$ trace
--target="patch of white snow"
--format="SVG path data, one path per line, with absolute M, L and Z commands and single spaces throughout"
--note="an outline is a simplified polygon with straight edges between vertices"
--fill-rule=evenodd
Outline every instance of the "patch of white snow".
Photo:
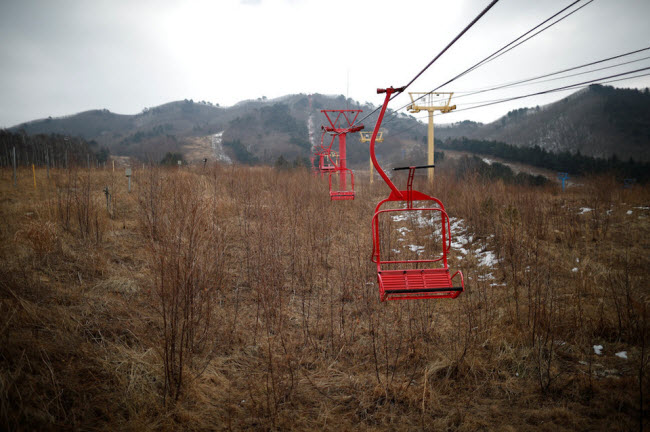
M 407 233 L 412 231 L 405 227 L 402 227 L 396 230 L 403 236 Z
M 211 145 L 214 153 L 217 160 L 222 162 L 231 164 L 232 162 L 231 158 L 225 153 L 222 144 L 222 138 L 224 131 L 222 131 L 211 135 Z
M 498 261 L 493 251 L 487 251 L 481 252 L 479 255 L 479 262 L 478 264 L 482 266 L 491 267 L 495 265 Z

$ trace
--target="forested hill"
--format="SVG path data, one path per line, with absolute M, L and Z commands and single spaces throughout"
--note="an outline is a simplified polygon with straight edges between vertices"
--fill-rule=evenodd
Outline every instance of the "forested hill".
M 556 102 L 542 107 L 524 108 L 512 111 L 498 120 L 488 124 L 484 124 L 467 121 L 454 124 L 448 127 L 436 127 L 436 138 L 444 139 L 466 137 L 471 139 L 494 140 L 520 147 L 538 147 L 556 153 L 567 151 L 600 158 L 608 158 L 614 155 L 625 160 L 650 161 L 650 92 L 647 88 L 643 91 L 631 89 L 619 89 L 608 86 L 593 85 Z
M 320 109 L 362 109 L 361 118 L 377 107 L 338 96 L 296 94 L 273 99 L 262 98 L 244 101 L 228 108 L 202 101 L 184 100 L 144 109 L 136 115 L 115 114 L 103 109 L 84 112 L 66 117 L 40 119 L 15 126 L 9 130 L 29 135 L 50 134 L 83 138 L 109 150 L 112 155 L 134 156 L 141 159 L 160 161 L 167 152 L 182 153 L 190 160 L 200 160 L 205 157 L 249 163 L 273 163 L 281 156 L 288 160 L 308 157 L 314 144 L 321 142 L 320 126 L 327 122 Z M 541 107 L 518 109 L 487 125 L 467 121 L 444 127 L 436 126 L 436 138 L 445 140 L 466 137 L 473 140 L 492 140 L 520 147 L 537 147 L 555 153 L 566 152 L 607 159 L 615 155 L 621 160 L 650 161 L 650 92 L 594 85 L 552 104 Z M 380 159 L 394 165 L 417 164 L 426 158 L 426 125 L 403 113 L 391 115 L 390 108 L 382 128 L 386 141 L 376 147 Z M 348 161 L 351 166 L 366 166 L 368 154 L 367 145 L 360 142 L 357 134 L 348 137 Z M 376 113 L 363 120 L 367 130 L 371 130 L 376 121 Z
M 321 109 L 359 109 L 364 111 L 359 118 L 374 110 L 375 106 L 359 103 L 342 95 L 298 94 L 273 99 L 261 98 L 240 102 L 228 108 L 202 101 L 184 100 L 144 109 L 141 113 L 133 115 L 119 115 L 104 109 L 84 112 L 66 117 L 41 119 L 21 124 L 9 129 L 14 132 L 23 132 L 28 135 L 56 133 L 66 136 L 77 136 L 109 149 L 111 154 L 128 156 L 159 161 L 167 152 L 189 153 L 198 146 L 214 153 L 223 151 L 228 159 L 245 163 L 273 163 L 281 156 L 290 160 L 309 157 L 313 144 L 320 144 L 321 136 L 320 126 L 327 123 Z M 403 113 L 396 116 L 384 130 L 390 135 L 390 131 L 409 130 L 408 134 L 397 135 L 379 151 L 389 159 L 398 163 L 406 158 L 416 161 L 424 155 L 425 150 L 421 140 L 426 133 L 426 126 Z M 348 160 L 351 164 L 368 162 L 367 144 L 361 144 L 357 133 L 348 137 Z M 375 114 L 364 120 L 367 130 L 375 125 Z M 220 141 L 215 148 L 214 140 Z

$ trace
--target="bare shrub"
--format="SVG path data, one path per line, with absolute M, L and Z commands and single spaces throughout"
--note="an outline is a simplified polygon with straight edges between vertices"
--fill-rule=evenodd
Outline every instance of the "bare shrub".
M 168 174 L 168 178 L 155 189 L 159 196 L 140 199 L 141 213 L 140 222 L 142 230 L 149 242 L 149 263 L 153 276 L 153 285 L 157 309 L 162 319 L 161 338 L 161 352 L 164 368 L 164 396 L 176 401 L 181 394 L 187 373 L 191 379 L 198 377 L 209 361 L 217 342 L 215 332 L 222 318 L 216 316 L 213 311 L 221 286 L 222 279 L 220 258 L 224 247 L 218 222 L 213 216 L 213 198 L 201 194 L 189 177 L 182 173 Z M 152 178 L 157 182 L 161 173 L 156 173 Z M 151 206 L 162 204 L 157 210 Z
M 15 237 L 22 239 L 28 242 L 32 248 L 34 252 L 36 260 L 41 264 L 47 264 L 54 255 L 61 250 L 61 244 L 55 224 L 49 221 L 34 220 L 29 222 L 26 226 L 17 231 Z
M 76 170 L 67 170 L 66 176 L 62 180 L 59 176 L 57 183 L 57 207 L 58 219 L 63 229 L 70 232 L 76 231 L 82 239 L 93 240 L 97 243 L 101 242 L 104 229 L 104 221 L 101 215 L 101 207 L 97 202 L 97 192 L 93 187 L 90 171 L 82 175 Z

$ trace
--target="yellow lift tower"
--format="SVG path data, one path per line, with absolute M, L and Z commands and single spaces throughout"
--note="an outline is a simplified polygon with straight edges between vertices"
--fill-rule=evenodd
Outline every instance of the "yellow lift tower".
M 366 132 L 360 131 L 360 139 L 361 143 L 371 142 L 372 131 L 368 131 Z M 372 159 L 370 159 L 370 184 L 374 183 L 373 182 L 373 166 Z M 376 142 L 383 142 L 383 133 L 381 130 L 376 137 Z
M 428 130 L 428 165 L 434 165 L 434 126 L 433 119 L 434 111 L 440 111 L 443 113 L 448 113 L 456 108 L 456 105 L 449 105 L 454 92 L 439 92 L 435 93 L 429 92 L 409 92 L 412 103 L 407 106 L 407 110 L 412 113 L 417 113 L 427 110 L 429 115 Z M 434 168 L 428 168 L 428 177 L 430 185 L 433 186 L 434 172 Z M 448 95 L 445 105 L 435 105 L 446 99 L 438 99 L 442 95 Z

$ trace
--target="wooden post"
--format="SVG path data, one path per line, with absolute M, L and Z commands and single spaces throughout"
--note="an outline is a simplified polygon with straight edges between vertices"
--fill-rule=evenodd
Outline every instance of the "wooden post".
M 128 191 L 130 194 L 131 190 L 131 179 L 132 171 L 130 167 L 127 167 L 125 170 L 125 174 L 128 179 Z
M 49 154 L 49 150 L 50 149 L 46 148 L 46 167 L 47 177 L 48 181 L 50 177 L 50 169 Z
M 36 180 L 35 175 L 35 166 L 32 162 L 33 179 L 34 187 L 35 191 L 37 188 Z
M 15 188 L 17 185 L 16 166 L 16 150 L 14 145 L 12 152 L 13 173 L 13 184 Z

